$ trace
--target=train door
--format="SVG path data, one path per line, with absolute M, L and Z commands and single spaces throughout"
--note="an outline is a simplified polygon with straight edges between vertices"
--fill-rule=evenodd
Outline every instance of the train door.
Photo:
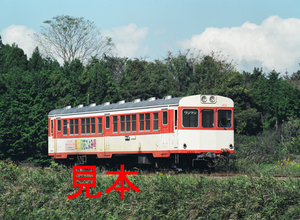
M 176 108 L 174 111 L 174 122 L 172 126 L 174 126 L 174 132 L 172 134 L 172 144 L 171 148 L 173 148 L 177 149 L 179 144 L 178 137 L 178 111 Z
M 110 156 L 110 140 L 109 142 L 110 138 L 110 115 L 106 115 L 105 118 L 104 135 L 104 155 L 106 156 Z
M 52 153 L 54 153 L 54 157 L 56 157 L 56 153 L 58 153 L 57 150 L 57 141 L 59 137 L 60 139 L 62 134 L 61 127 L 61 120 L 60 118 L 56 118 L 56 120 L 54 117 L 53 122 L 53 126 L 52 141 L 53 139 L 52 144 L 53 148 L 51 149 L 53 149 Z
M 49 119 L 49 132 L 48 147 L 48 154 L 53 153 L 54 153 L 54 119 Z
M 163 110 L 162 115 L 162 120 L 161 137 L 161 150 L 164 151 L 169 150 L 170 135 L 169 130 L 169 126 L 170 122 L 169 121 L 168 112 L 167 110 Z M 165 152 L 161 153 L 164 154 L 164 153 Z

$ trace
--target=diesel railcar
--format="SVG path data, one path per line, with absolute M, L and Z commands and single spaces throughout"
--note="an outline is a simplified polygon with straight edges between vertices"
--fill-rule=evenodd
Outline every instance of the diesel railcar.
M 234 153 L 234 103 L 230 98 L 214 95 L 194 95 L 185 97 L 177 97 L 167 96 L 161 99 L 153 97 L 146 100 L 136 99 L 131 102 L 120 101 L 116 103 L 107 102 L 101 105 L 91 104 L 87 106 L 79 105 L 75 107 L 68 106 L 61 109 L 52 110 L 48 116 L 49 127 L 48 142 L 48 155 L 57 159 L 84 164 L 88 158 L 107 163 L 111 161 L 128 163 L 132 165 L 168 166 L 175 167 L 194 167 L 200 160 L 211 161 L 227 158 Z

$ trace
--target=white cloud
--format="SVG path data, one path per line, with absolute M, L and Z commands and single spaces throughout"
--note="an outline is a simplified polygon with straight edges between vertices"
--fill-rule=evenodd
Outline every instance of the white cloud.
M 116 45 L 116 52 L 118 56 L 122 57 L 126 57 L 133 58 L 147 55 L 149 53 L 149 49 L 147 46 L 143 47 L 141 46 L 141 42 L 145 39 L 148 33 L 149 28 L 145 27 L 146 28 L 137 28 L 137 25 L 133 24 L 128 24 L 130 25 L 120 27 L 112 28 L 112 32 L 111 30 L 103 30 L 102 33 L 105 36 L 111 37 L 113 41 Z
M 155 30 L 155 34 L 158 35 L 162 34 L 166 32 L 166 29 L 164 28 L 159 28 Z
M 35 31 L 24 26 L 18 25 L 12 25 L 2 30 L 1 34 L 2 40 L 4 44 L 11 44 L 15 43 L 17 44 L 19 48 L 23 49 L 25 54 L 27 54 L 27 57 L 31 57 L 33 51 L 35 46 L 32 37 L 35 32 Z
M 237 69 L 240 70 L 252 71 L 254 67 L 263 67 L 264 73 L 274 69 L 278 72 L 284 73 L 286 69 L 291 73 L 296 71 L 299 69 L 300 55 L 300 19 L 293 18 L 283 19 L 277 16 L 271 16 L 258 25 L 246 21 L 242 26 L 230 28 L 207 28 L 201 35 L 194 35 L 191 39 L 187 39 L 179 42 L 183 49 L 195 48 L 202 50 L 203 53 L 217 52 L 221 51 L 225 55 L 229 55 L 231 59 L 238 63 Z

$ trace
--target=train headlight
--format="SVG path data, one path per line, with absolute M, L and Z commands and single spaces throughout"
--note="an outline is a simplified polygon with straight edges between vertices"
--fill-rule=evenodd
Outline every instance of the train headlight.
M 201 95 L 200 98 L 201 103 L 206 104 L 215 104 L 217 101 L 217 97 L 214 95 Z
M 211 103 L 215 103 L 216 101 L 216 97 L 214 96 L 210 96 L 210 99 L 209 99 Z
M 234 148 L 232 144 L 230 144 L 229 147 L 231 150 Z
M 208 102 L 207 101 L 207 97 L 206 96 L 202 96 L 201 98 L 201 102 L 204 103 Z

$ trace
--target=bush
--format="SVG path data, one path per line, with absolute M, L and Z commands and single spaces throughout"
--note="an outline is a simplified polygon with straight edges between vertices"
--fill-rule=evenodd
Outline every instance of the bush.
M 173 176 L 160 174 L 147 176 L 128 176 L 131 182 L 140 189 L 139 194 L 133 191 L 125 192 L 125 198 L 120 200 L 120 192 L 114 191 L 106 194 L 104 190 L 108 188 L 116 181 L 116 176 L 109 176 L 97 173 L 97 184 L 96 189 L 91 189 L 91 195 L 98 191 L 102 192 L 101 197 L 97 199 L 87 199 L 84 191 L 77 198 L 69 200 L 66 195 L 74 194 L 78 189 L 72 188 L 72 169 L 63 169 L 56 171 L 51 168 L 45 169 L 34 167 L 22 167 L 17 169 L 15 165 L 5 164 L 6 169 L 10 172 L 18 171 L 15 179 L 8 179 L 0 175 L 0 219 L 89 219 L 93 218 L 106 219 L 242 219 L 278 219 L 282 218 L 289 219 L 300 219 L 300 193 L 300 181 L 296 179 L 282 180 L 269 177 L 255 178 L 242 176 L 223 179 L 208 179 L 198 175 L 181 175 Z M 1 168 L 4 166 L 1 161 Z

